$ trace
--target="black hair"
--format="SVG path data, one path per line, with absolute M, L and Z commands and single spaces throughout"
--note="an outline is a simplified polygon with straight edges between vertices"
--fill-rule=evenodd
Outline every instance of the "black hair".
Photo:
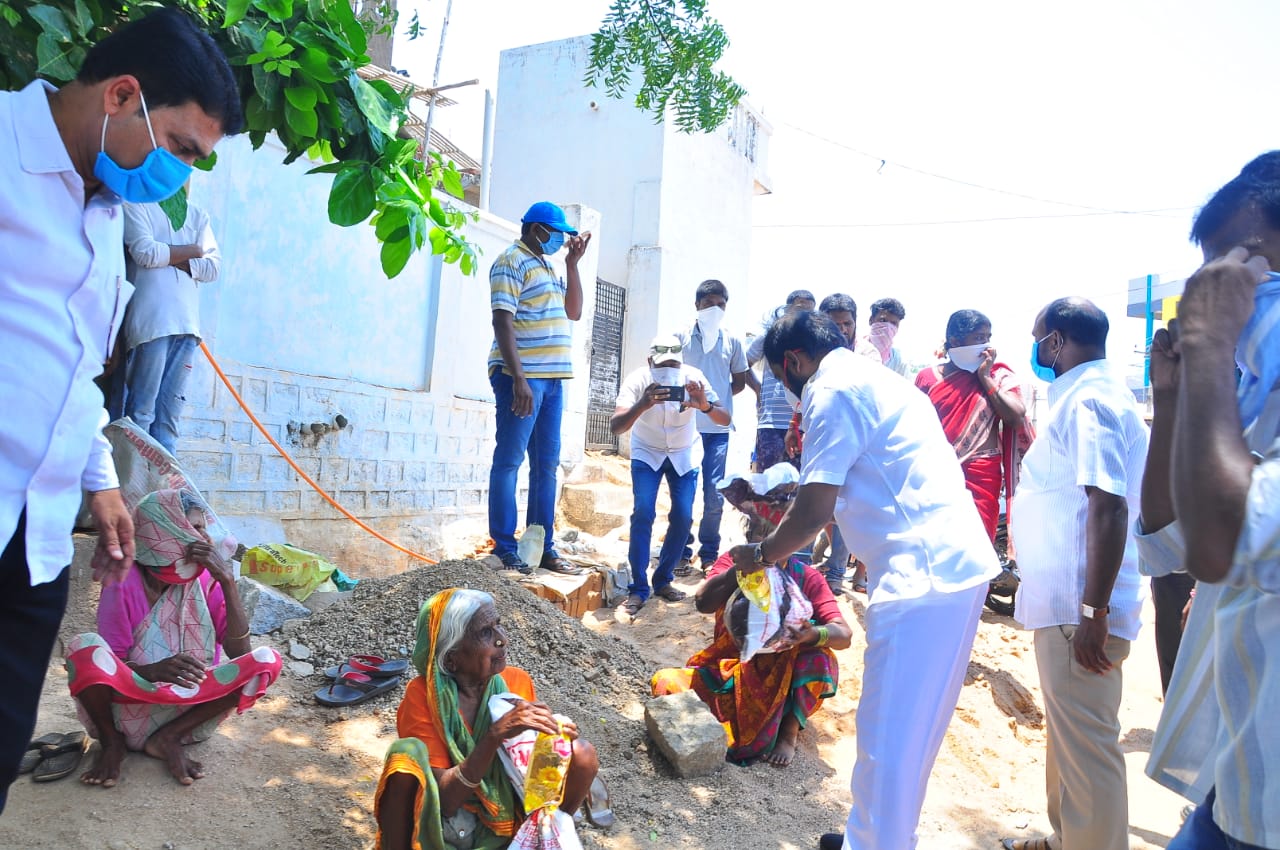
M 965 309 L 954 312 L 949 318 L 946 327 L 944 348 L 950 348 L 950 339 L 962 339 L 982 327 L 991 327 L 991 321 L 986 315 L 978 311 Z
M 1105 313 L 1089 300 L 1071 297 L 1057 299 L 1049 304 L 1044 311 L 1044 325 L 1046 333 L 1057 331 L 1078 345 L 1104 350 L 1109 328 L 1109 321 Z
M 1273 227 L 1280 228 L 1280 151 L 1271 151 L 1258 156 L 1244 167 L 1239 175 L 1219 189 L 1197 213 L 1193 221 L 1190 239 L 1195 245 L 1201 245 L 1222 227 L 1241 209 L 1249 205 L 1256 205 L 1268 223 Z
M 799 311 L 783 317 L 773 324 L 765 335 L 763 347 L 765 357 L 770 364 L 780 363 L 786 351 L 801 350 L 812 359 L 819 359 L 830 351 L 847 348 L 847 341 L 832 319 L 824 313 L 813 311 Z
M 819 311 L 825 314 L 829 314 L 833 312 L 849 312 L 856 323 L 857 311 L 857 307 L 855 302 L 852 297 L 842 293 L 835 293 L 824 298 L 819 306 Z
M 905 319 L 905 309 L 901 302 L 893 298 L 884 298 L 878 300 L 873 303 L 870 309 L 870 315 L 873 317 L 881 311 L 886 311 L 897 317 L 900 321 Z
M 713 279 L 708 279 L 699 284 L 695 292 L 695 304 L 703 298 L 710 295 L 717 295 L 724 298 L 727 303 L 729 297 L 727 288 L 721 281 Z
M 798 289 L 791 292 L 786 299 L 785 303 L 788 307 L 798 300 L 803 299 L 816 302 L 815 296 L 808 290 L 802 289 Z
M 161 107 L 177 107 L 194 101 L 203 112 L 219 121 L 224 135 L 235 135 L 243 126 L 243 113 L 235 78 L 225 56 L 208 34 L 201 30 L 191 17 L 173 8 L 164 8 L 123 26 L 90 48 L 77 76 L 79 83 L 94 84 L 123 74 L 137 77 L 149 110 Z

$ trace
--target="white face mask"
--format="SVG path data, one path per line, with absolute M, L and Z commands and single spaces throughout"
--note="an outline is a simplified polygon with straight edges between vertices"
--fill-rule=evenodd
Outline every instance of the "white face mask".
M 651 367 L 651 374 L 655 383 L 662 386 L 675 386 L 680 385 L 680 367 L 665 366 L 661 367 Z
M 990 347 L 988 343 L 948 348 L 948 356 L 950 360 L 956 367 L 969 372 L 975 372 L 981 363 L 983 353 Z
M 710 352 L 714 347 L 719 337 L 720 328 L 724 315 L 724 309 L 718 306 L 712 306 L 697 311 L 697 323 L 702 333 L 702 346 L 704 353 Z

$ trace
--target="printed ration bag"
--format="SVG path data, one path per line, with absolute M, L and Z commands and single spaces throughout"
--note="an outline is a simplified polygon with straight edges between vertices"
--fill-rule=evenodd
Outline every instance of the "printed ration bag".
M 132 516 L 143 496 L 158 490 L 174 489 L 187 491 L 195 495 L 202 504 L 208 517 L 207 532 L 223 557 L 230 561 L 238 548 L 238 542 L 208 505 L 195 483 L 185 472 L 172 455 L 127 416 L 109 424 L 103 432 L 112 446 L 112 456 L 119 480 L 122 499 Z M 95 553 L 92 563 L 95 579 L 102 579 L 108 566 L 105 556 Z
M 508 846 L 513 850 L 582 850 L 571 815 L 559 809 L 571 751 L 571 744 L 566 735 L 553 735 L 527 730 L 521 734 L 504 740 L 499 755 L 509 779 L 518 791 L 522 790 L 527 817 Z M 491 716 L 495 722 L 508 712 L 520 697 L 509 692 L 492 696 L 488 702 Z M 559 723 L 568 719 L 561 715 L 554 715 Z
M 242 561 L 243 574 L 257 581 L 274 587 L 300 601 L 304 601 L 321 585 L 327 581 L 337 568 L 320 555 L 287 544 L 273 543 L 259 545 L 246 551 Z

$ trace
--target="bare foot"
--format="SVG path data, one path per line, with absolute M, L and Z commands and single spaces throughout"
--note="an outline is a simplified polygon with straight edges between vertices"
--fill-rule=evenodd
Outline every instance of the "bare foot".
M 126 751 L 122 738 L 114 738 L 107 740 L 100 741 L 101 747 L 97 760 L 93 767 L 81 775 L 81 782 L 88 785 L 100 785 L 105 788 L 115 787 L 120 777 L 121 767 Z
M 782 768 L 787 767 L 793 760 L 799 729 L 799 725 L 794 716 L 788 715 L 782 722 L 773 748 L 762 756 L 762 760 L 775 767 Z
M 186 757 L 182 746 L 177 739 L 163 734 L 162 729 L 151 736 L 144 745 L 144 752 L 154 758 L 165 761 L 171 773 L 180 784 L 189 785 L 204 776 L 202 764 Z

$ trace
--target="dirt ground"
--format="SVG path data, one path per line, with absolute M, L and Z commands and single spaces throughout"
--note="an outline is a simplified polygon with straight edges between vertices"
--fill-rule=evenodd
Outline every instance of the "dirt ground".
M 861 683 L 863 596 L 842 599 L 846 618 L 854 627 L 854 646 L 839 654 L 841 686 L 802 734 L 795 761 L 787 768 L 726 766 L 712 777 L 681 781 L 644 740 L 643 709 L 648 677 L 658 667 L 678 665 L 709 640 L 712 624 L 687 601 L 674 604 L 654 599 L 634 623 L 616 622 L 611 611 L 592 612 L 579 624 L 509 580 L 472 561 L 459 561 L 361 584 L 354 602 L 322 613 L 282 634 L 260 639 L 285 652 L 291 638 L 311 647 L 316 668 L 358 650 L 403 655 L 413 644 L 413 618 L 419 603 L 438 588 L 460 584 L 491 591 L 512 634 L 511 662 L 530 670 L 543 700 L 573 718 L 598 748 L 619 821 L 610 832 L 582 829 L 583 846 L 611 850 L 650 848 L 810 850 L 821 832 L 838 829 L 848 811 L 848 782 L 856 750 L 854 722 Z M 208 775 L 191 787 L 177 786 L 160 763 L 136 753 L 126 759 L 122 784 L 111 790 L 83 786 L 74 779 L 38 785 L 23 777 L 13 786 L 0 827 L 0 848 L 78 848 L 128 850 L 301 847 L 366 850 L 373 842 L 372 803 L 384 749 L 395 736 L 395 711 L 402 690 L 352 710 L 316 707 L 310 696 L 324 680 L 286 673 L 254 710 L 225 722 L 211 740 L 192 748 Z M 1044 735 L 1031 638 L 1008 619 L 984 612 L 963 693 L 935 768 L 918 833 L 923 850 L 993 849 L 1004 835 L 1039 835 L 1044 833 Z M 1122 728 L 1129 774 L 1132 847 L 1163 847 L 1176 830 L 1183 801 L 1150 781 L 1141 773 L 1162 702 L 1149 620 L 1127 663 Z M 37 734 L 78 728 L 60 659 L 54 658 L 42 700 Z M 63 635 L 92 627 L 95 590 L 79 575 Z M 692 593 L 697 581 L 690 578 L 679 583 Z

